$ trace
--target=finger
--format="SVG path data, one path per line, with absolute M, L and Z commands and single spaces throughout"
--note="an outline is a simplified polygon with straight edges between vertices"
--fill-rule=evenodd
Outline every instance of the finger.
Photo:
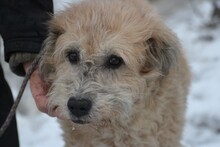
M 49 108 L 47 114 L 52 117 L 56 117 L 56 115 L 57 111 L 56 113 L 57 109 L 56 111 L 57 107 L 56 106 L 54 107 L 50 109 Z
M 41 96 L 39 99 L 39 97 L 35 97 L 34 99 L 38 109 L 40 110 L 38 111 L 41 111 L 45 113 L 49 112 L 48 111 L 47 104 L 48 106 L 48 99 L 45 97 Z
M 30 82 L 31 91 L 36 104 L 38 109 L 43 112 L 46 113 L 48 112 L 47 106 L 48 102 L 48 97 L 46 95 L 48 91 L 48 87 L 46 87 L 45 83 L 42 81 L 39 75 L 39 74 L 38 70 L 36 70 L 31 77 Z

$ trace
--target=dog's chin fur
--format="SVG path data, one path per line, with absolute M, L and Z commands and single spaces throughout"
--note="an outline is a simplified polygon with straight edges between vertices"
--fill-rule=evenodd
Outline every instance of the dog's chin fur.
M 163 23 L 145 0 L 84 0 L 80 2 L 72 5 L 66 10 L 55 15 L 49 23 L 49 35 L 44 44 L 44 48 L 46 52 L 40 63 L 40 71 L 43 78 L 51 87 L 48 94 L 49 98 L 48 106 L 49 110 L 57 109 L 65 120 L 59 120 L 64 132 L 63 136 L 67 147 L 155 147 L 180 147 L 180 142 L 184 120 L 184 115 L 190 77 L 190 73 L 181 48 L 177 38 Z M 85 115 L 79 118 L 75 117 L 70 111 L 67 106 L 67 102 L 71 97 L 88 99 L 92 104 L 91 110 Z M 119 56 L 123 62 L 119 67 L 112 67 L 108 65 L 110 55 Z M 77 63 L 72 63 L 68 57 L 68 53 L 75 51 L 80 55 Z

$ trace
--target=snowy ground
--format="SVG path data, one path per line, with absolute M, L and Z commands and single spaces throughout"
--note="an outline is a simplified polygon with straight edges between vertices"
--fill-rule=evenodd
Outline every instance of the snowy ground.
M 184 132 L 183 140 L 182 142 L 188 147 L 220 147 L 220 87 L 220 27 L 209 29 L 203 26 L 207 23 L 211 11 L 211 7 L 210 3 L 206 1 L 202 1 L 197 5 L 197 9 L 201 16 L 197 15 L 191 8 L 188 1 L 183 2 L 179 0 L 177 4 L 178 8 L 172 7 L 173 3 L 168 7 L 164 7 L 165 4 L 169 5 L 170 3 L 158 2 L 157 5 L 166 20 L 167 25 L 177 34 L 186 50 L 186 54 L 188 58 L 192 71 L 192 84 L 190 89 L 190 93 L 188 97 L 188 107 L 186 115 L 186 124 Z M 26 106 L 24 102 L 23 109 L 19 107 L 19 112 L 17 116 L 18 122 L 19 132 L 21 147 L 59 147 L 63 146 L 63 142 L 60 136 L 61 132 L 57 123 L 56 120 L 45 115 L 37 112 L 33 105 Z M 12 85 L 20 80 L 10 78 L 9 82 Z M 31 99 L 28 93 L 25 99 Z M 12 93 L 18 93 L 15 88 Z M 166 8 L 170 12 L 165 13 Z
M 167 23 L 177 34 L 186 50 L 187 58 L 188 56 L 190 67 L 191 65 L 193 79 L 188 100 L 188 107 L 186 117 L 187 122 L 185 128 L 183 140 L 188 147 L 220 147 L 220 106 L 220 96 L 219 94 L 220 86 L 220 26 L 214 29 L 208 28 L 204 26 L 209 20 L 210 10 L 211 12 L 211 6 L 209 2 L 203 1 L 197 8 L 201 16 L 196 15 L 189 7 L 181 11 L 175 15 L 168 19 Z

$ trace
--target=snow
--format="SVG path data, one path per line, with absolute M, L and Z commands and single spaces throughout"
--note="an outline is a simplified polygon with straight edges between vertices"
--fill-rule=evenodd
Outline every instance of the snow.
M 212 9 L 210 1 L 204 1 L 197 2 L 196 11 L 198 11 L 199 15 L 195 13 L 189 3 L 182 5 L 178 5 L 178 9 L 169 9 L 170 13 L 166 13 L 167 15 L 162 17 L 166 18 L 166 23 L 177 35 L 179 37 L 184 48 L 192 71 L 192 82 L 189 95 L 186 116 L 186 124 L 184 130 L 182 142 L 186 147 L 220 147 L 220 93 L 219 95 L 220 87 L 220 27 L 210 28 L 204 26 L 209 22 Z M 48 117 L 47 115 L 34 111 L 30 113 L 18 113 L 17 116 L 20 141 L 21 147 L 60 147 L 64 145 L 61 136 L 61 130 L 55 118 Z M 63 10 L 70 0 L 65 0 L 65 4 L 60 5 L 60 1 L 55 0 L 55 7 L 57 11 Z M 27 111 L 34 109 L 34 104 L 29 107 L 25 106 Z M 159 9 L 166 9 L 161 5 L 158 1 L 157 5 Z M 14 94 L 18 90 L 14 90 Z
M 220 44 L 220 27 L 213 29 L 205 27 L 205 24 L 208 23 L 211 10 L 211 4 L 207 1 L 203 1 L 197 8 L 203 16 L 202 17 L 194 14 L 190 11 L 185 9 L 172 17 L 168 19 L 167 23 L 178 36 L 182 43 L 189 61 L 191 67 L 192 73 L 192 82 L 188 99 L 188 107 L 186 115 L 186 122 L 183 139 L 184 144 L 189 147 L 220 147 L 220 106 L 219 108 L 220 101 L 220 97 L 219 93 L 220 87 Z
M 23 116 L 19 114 L 17 116 L 20 144 L 21 147 L 60 147 L 64 146 L 64 143 L 61 138 L 61 130 L 55 118 L 50 118 L 45 114 L 40 114 L 32 116 Z
M 83 0 L 53 0 L 54 12 L 55 14 L 61 11 L 66 10 L 64 9 L 70 5 L 70 4 L 75 3 L 82 1 Z

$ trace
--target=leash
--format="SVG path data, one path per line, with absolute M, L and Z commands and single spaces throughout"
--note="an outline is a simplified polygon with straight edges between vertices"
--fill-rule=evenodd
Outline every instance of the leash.
M 5 121 L 1 127 L 0 130 L 0 137 L 2 137 L 2 136 L 10 124 L 12 119 L 15 114 L 16 110 L 21 99 L 26 86 L 28 81 L 30 78 L 32 74 L 35 70 L 36 69 L 41 58 L 44 53 L 44 50 L 41 50 L 41 51 L 36 57 L 33 61 L 31 65 L 27 71 L 27 72 L 24 78 L 18 94 L 16 99 L 12 107 L 11 108 L 9 113 Z

